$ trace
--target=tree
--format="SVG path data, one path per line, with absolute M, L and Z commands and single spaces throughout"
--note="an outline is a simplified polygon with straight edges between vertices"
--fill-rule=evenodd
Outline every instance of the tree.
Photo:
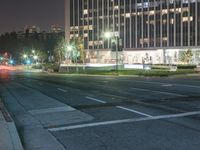
M 54 55 L 54 57 L 55 61 L 59 63 L 60 65 L 65 58 L 66 46 L 66 44 L 65 39 L 61 39 L 63 40 L 59 41 L 53 51 Z
M 181 60 L 182 61 L 185 63 L 189 64 L 191 62 L 193 55 L 193 53 L 191 49 L 188 49 L 188 50 L 182 53 Z
M 71 44 L 69 45 L 73 45 L 76 49 L 80 55 L 79 55 L 77 59 L 78 59 L 78 62 L 84 63 L 85 58 L 86 54 L 84 50 L 83 39 L 83 37 L 76 37 L 72 39 L 71 39 L 69 43 Z

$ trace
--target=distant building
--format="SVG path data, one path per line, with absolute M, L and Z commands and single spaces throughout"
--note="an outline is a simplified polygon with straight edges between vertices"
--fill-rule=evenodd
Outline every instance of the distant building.
M 40 33 L 40 27 L 38 27 L 34 25 L 26 25 L 24 28 L 24 33 L 28 33 L 26 32 L 31 33 Z
M 62 32 L 62 27 L 61 26 L 57 24 L 53 24 L 51 27 L 51 33 L 58 33 Z
M 197 63 L 197 57 L 199 57 L 200 49 L 200 0 L 65 0 L 65 36 L 68 41 L 74 37 L 83 37 L 84 41 L 84 47 L 88 54 L 88 58 L 90 58 L 91 62 L 96 62 L 103 63 L 108 62 L 112 59 L 115 59 L 115 52 L 111 52 L 112 41 L 104 38 L 104 33 L 108 31 L 118 34 L 120 39 L 121 39 L 123 50 L 119 56 L 123 59 L 123 62 L 128 64 L 141 63 L 144 59 L 156 64 L 165 63 L 179 63 L 179 58 L 187 49 L 191 49 L 193 53 L 193 63 Z
M 46 32 L 47 31 L 42 31 L 41 32 L 40 27 L 33 25 L 28 25 L 24 26 L 23 31 L 18 31 L 17 34 L 17 38 L 20 39 L 24 40 L 25 39 L 37 39 L 41 40 L 50 39 L 56 37 L 54 38 L 59 37 L 63 37 L 64 39 L 64 30 L 63 32 L 61 26 L 57 24 L 53 24 L 50 28 L 50 31 Z

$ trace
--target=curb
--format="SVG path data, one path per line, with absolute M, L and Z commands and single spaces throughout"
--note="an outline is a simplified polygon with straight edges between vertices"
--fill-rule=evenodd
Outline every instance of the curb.
M 2 113 L 4 120 L 5 118 L 5 123 L 7 126 L 8 132 L 9 130 L 9 135 L 7 136 L 9 136 L 13 146 L 13 150 L 24 150 L 23 146 L 22 145 L 21 141 L 19 137 L 17 129 L 13 120 L 6 108 L 3 103 L 1 99 L 0 100 L 0 113 Z

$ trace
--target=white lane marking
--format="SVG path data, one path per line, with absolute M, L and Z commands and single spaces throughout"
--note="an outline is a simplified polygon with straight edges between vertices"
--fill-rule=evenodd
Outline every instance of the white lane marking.
M 128 111 L 133 112 L 137 114 L 139 114 L 143 116 L 149 117 L 153 117 L 152 116 L 138 111 L 131 109 L 121 106 L 115 106 L 115 107 Z M 107 103 L 107 102 L 97 99 L 90 97 L 85 97 L 88 99 L 96 101 L 101 103 L 105 103 L 103 104 Z
M 164 84 L 160 86 L 167 87 L 174 86 L 171 84 Z
M 58 88 L 56 89 L 63 92 L 67 92 L 68 91 L 60 88 Z
M 106 102 L 95 98 L 89 97 L 85 97 L 85 98 L 95 101 L 102 103 L 104 103 L 105 105 Z
M 132 88 L 130 89 L 142 91 L 146 91 L 146 92 L 150 90 L 139 88 Z
M 145 89 L 139 88 L 131 88 L 131 89 L 143 91 L 150 92 L 154 92 L 164 94 L 170 95 L 179 96 L 183 97 L 187 95 L 178 94 L 176 93 L 166 92 L 154 90 Z
M 200 111 L 193 111 L 195 112 L 190 112 L 175 114 L 167 115 L 163 115 L 150 117 L 134 118 L 118 120 L 109 121 L 99 122 L 83 124 L 76 125 L 63 127 L 53 128 L 49 128 L 48 130 L 53 132 L 67 130 L 77 129 L 91 127 L 103 126 L 107 125 L 111 125 L 125 123 L 137 122 L 144 121 L 159 120 L 164 119 L 177 118 L 190 116 L 195 115 L 199 115 L 200 113 Z
M 131 109 L 121 106 L 115 106 L 118 108 L 132 112 L 142 115 L 147 117 L 151 117 L 153 116 L 145 113 L 144 113 Z

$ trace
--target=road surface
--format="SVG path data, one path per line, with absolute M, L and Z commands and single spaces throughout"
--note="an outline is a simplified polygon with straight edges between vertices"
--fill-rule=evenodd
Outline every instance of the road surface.
M 200 146 L 200 77 L 196 76 L 192 77 L 147 78 L 143 77 L 92 76 L 66 75 L 38 73 L 11 73 L 7 72 L 0 75 L 0 90 L 6 104 L 13 115 L 19 127 L 24 142 L 27 149 L 40 149 L 35 146 L 26 146 L 25 134 L 34 134 L 25 131 L 24 125 L 32 128 L 35 126 L 40 126 L 52 136 L 64 149 L 71 150 L 199 150 Z M 27 117 L 28 113 L 33 118 Z

